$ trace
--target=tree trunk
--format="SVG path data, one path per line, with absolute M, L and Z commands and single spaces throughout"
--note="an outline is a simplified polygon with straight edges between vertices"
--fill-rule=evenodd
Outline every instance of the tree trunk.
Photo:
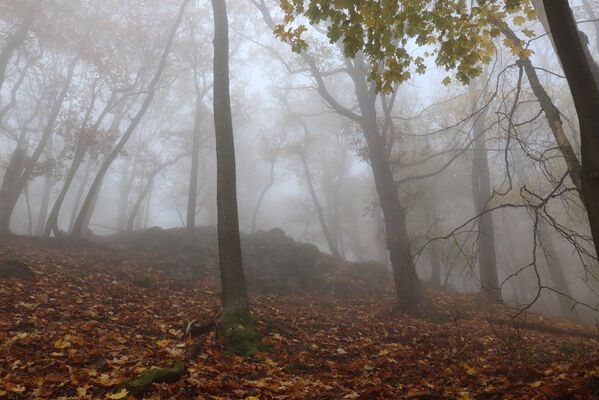
M 485 127 L 485 118 L 488 110 L 484 109 L 477 117 L 474 123 L 473 131 L 474 139 L 474 149 L 472 175 L 472 191 L 476 214 L 480 215 L 478 221 L 478 257 L 481 294 L 493 301 L 501 301 L 501 291 L 498 281 L 498 277 L 493 217 L 491 212 L 486 212 L 488 199 L 491 195 L 491 186 L 485 135 L 484 131 Z
M 538 226 L 538 238 L 547 263 L 547 267 L 551 281 L 555 290 L 561 293 L 557 295 L 562 317 L 574 317 L 573 319 L 580 320 L 575 309 L 572 308 L 574 304 L 570 298 L 572 297 L 566 278 L 562 264 L 560 263 L 559 256 L 555 248 L 551 235 L 551 229 L 543 219 L 539 219 Z
M 429 245 L 430 249 L 431 273 L 431 278 L 430 282 L 433 287 L 442 288 L 441 275 L 439 241 L 434 239 Z M 424 213 L 425 215 L 425 220 L 429 230 L 431 230 L 437 225 L 437 201 L 435 195 L 432 193 L 426 196 Z
M 25 186 L 24 190 L 23 190 L 26 202 L 27 218 L 28 223 L 27 224 L 27 232 L 29 236 L 32 236 L 32 214 L 30 198 L 29 193 L 29 181 Z
M 305 176 L 311 198 L 315 207 L 321 228 L 326 240 L 331 253 L 335 257 L 339 257 L 339 253 L 336 242 L 333 238 L 330 232 L 323 210 L 316 194 L 313 182 L 313 178 L 308 165 L 306 157 L 308 137 L 307 136 L 307 128 L 304 124 L 305 133 L 306 133 L 305 141 L 299 153 Z
M 572 93 L 579 120 L 581 139 L 581 160 L 582 170 L 581 174 L 582 196 L 586 207 L 596 252 L 599 255 L 599 111 L 599 88 L 593 72 L 597 70 L 597 66 L 592 59 L 586 44 L 582 42 L 570 7 L 566 1 L 554 1 L 544 0 L 545 10 L 558 53 Z
M 49 172 L 45 177 L 42 195 L 42 199 L 40 207 L 40 210 L 36 224 L 35 235 L 39 236 L 42 235 L 46 221 L 50 199 L 51 191 L 55 184 L 55 180 L 53 174 L 53 172 Z
M 223 313 L 221 328 L 225 341 L 225 351 L 240 354 L 254 354 L 258 351 L 259 335 L 255 328 L 250 310 L 242 262 L 239 229 L 236 188 L 236 175 L 234 139 L 231 115 L 229 87 L 228 34 L 228 23 L 225 0 L 212 0 L 214 20 L 213 102 L 216 145 L 217 169 L 217 206 L 219 258 L 222 292 Z
M 367 74 L 364 67 L 362 57 L 355 60 L 357 70 L 352 70 L 351 75 L 355 86 L 362 117 L 361 122 L 367 145 L 369 161 L 371 166 L 384 220 L 387 247 L 392 267 L 397 299 L 397 309 L 418 317 L 428 317 L 434 314 L 434 309 L 417 275 L 410 251 L 410 245 L 406 220 L 406 211 L 401 203 L 388 158 L 385 140 L 380 134 L 377 123 L 375 102 L 376 98 L 373 87 L 369 90 L 366 83 Z
M 68 227 L 68 232 L 72 233 L 76 218 L 78 213 L 76 212 L 79 210 L 82 197 L 91 172 L 91 168 L 94 163 L 92 158 L 89 158 L 85 168 L 84 174 L 81 181 L 81 184 L 77 193 L 72 209 Z
M 133 231 L 134 222 L 143 202 L 148 194 L 154 182 L 155 177 L 158 171 L 151 173 L 147 183 L 142 190 L 139 195 L 132 209 L 127 221 L 126 230 L 129 232 Z M 138 218 L 138 220 L 143 220 L 143 215 Z
M 161 59 L 154 76 L 148 88 L 148 93 L 136 115 L 131 121 L 129 126 L 112 151 L 105 160 L 93 181 L 77 217 L 73 229 L 73 238 L 77 240 L 82 238 L 87 233 L 89 218 L 93 213 L 94 199 L 96 198 L 104 177 L 110 166 L 114 160 L 122 150 L 131 135 L 139 123 L 152 102 L 162 73 L 166 66 L 167 59 L 173 44 L 176 32 L 181 22 L 185 7 L 190 0 L 183 0 L 181 5 L 175 22 L 171 29 L 165 48 L 162 54 Z
M 192 134 L 193 136 L 191 160 L 191 170 L 189 186 L 186 227 L 189 232 L 192 232 L 195 228 L 195 221 L 197 205 L 198 178 L 199 164 L 200 137 L 201 131 L 201 101 L 200 94 L 196 92 L 196 104 L 194 120 L 194 125 Z
M 252 217 L 251 227 L 251 231 L 253 234 L 256 230 L 256 226 L 257 216 L 261 205 L 266 194 L 270 188 L 274 184 L 275 178 L 275 168 L 276 158 L 273 157 L 270 161 L 271 161 L 270 168 L 270 179 L 262 190 L 257 201 Z

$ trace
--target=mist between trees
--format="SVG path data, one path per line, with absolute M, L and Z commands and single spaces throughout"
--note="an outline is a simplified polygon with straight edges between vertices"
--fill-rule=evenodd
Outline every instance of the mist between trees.
M 391 42 L 409 54 L 414 65 L 399 70 L 364 49 L 361 36 L 350 52 L 334 22 L 309 25 L 310 19 L 286 9 L 307 27 L 304 46 L 294 53 L 284 37 L 298 50 L 296 37 L 281 34 L 284 13 L 277 4 L 262 0 L 229 3 L 227 37 L 215 38 L 213 4 L 202 1 L 59 1 L 1 1 L 0 6 L 0 162 L 3 178 L 0 193 L 0 225 L 2 233 L 36 236 L 45 244 L 55 241 L 86 242 L 99 236 L 141 231 L 153 227 L 194 229 L 219 224 L 222 263 L 240 265 L 238 227 L 246 234 L 278 227 L 297 241 L 315 244 L 323 252 L 355 262 L 374 260 L 393 271 L 398 310 L 424 318 L 436 312 L 422 285 L 450 291 L 479 292 L 492 302 L 502 302 L 516 313 L 528 310 L 594 323 L 597 314 L 598 266 L 593 236 L 597 236 L 596 158 L 598 141 L 590 103 L 567 78 L 578 64 L 565 63 L 578 55 L 565 55 L 565 30 L 556 42 L 550 32 L 559 30 L 540 2 L 524 1 L 518 9 L 504 15 L 486 16 L 491 35 L 484 36 L 484 50 L 455 42 L 454 60 L 434 59 L 435 49 L 450 46 L 436 30 L 423 42 L 417 26 L 405 27 L 405 36 Z M 596 3 L 585 0 L 572 3 L 581 48 L 589 61 L 587 70 L 594 73 L 599 41 Z M 456 4 L 456 12 L 473 12 L 475 5 Z M 463 67 L 466 56 L 473 58 L 466 73 Z M 231 298 L 224 303 L 247 309 Z M 235 134 L 233 146 L 224 133 Z M 217 165 L 216 145 L 222 157 Z

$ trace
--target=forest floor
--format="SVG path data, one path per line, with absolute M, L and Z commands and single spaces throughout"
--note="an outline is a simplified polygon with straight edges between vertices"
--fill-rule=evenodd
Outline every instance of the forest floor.
M 215 331 L 208 333 L 197 357 L 186 363 L 186 372 L 174 382 L 155 383 L 142 396 L 149 399 L 434 399 L 584 399 L 599 395 L 599 332 L 595 329 L 529 314 L 514 321 L 505 307 L 482 306 L 478 296 L 453 294 L 427 289 L 446 322 L 428 322 L 388 312 L 393 300 L 392 285 L 378 295 L 339 299 L 311 294 L 251 295 L 251 304 L 264 341 L 274 350 L 248 358 L 223 354 L 221 339 Z M 161 272 L 147 272 L 152 255 L 134 252 L 117 243 L 85 248 L 43 248 L 31 239 L 15 237 L 1 241 L 0 258 L 17 257 L 29 263 L 36 276 L 36 280 L 0 279 L 0 399 L 133 398 L 113 387 L 152 368 L 166 368 L 182 358 L 193 339 L 184 335 L 190 320 L 205 321 L 219 316 L 218 273 L 213 265 L 205 278 L 196 283 L 174 281 Z

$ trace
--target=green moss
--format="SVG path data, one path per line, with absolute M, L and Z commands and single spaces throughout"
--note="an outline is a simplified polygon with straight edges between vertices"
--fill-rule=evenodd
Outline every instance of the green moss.
M 181 360 L 174 363 L 172 368 L 148 370 L 142 373 L 139 377 L 132 381 L 127 381 L 123 382 L 116 387 L 115 392 L 122 390 L 123 388 L 127 390 L 130 395 L 137 396 L 146 391 L 153 382 L 162 382 L 175 381 L 185 373 L 185 365 Z
M 257 353 L 263 350 L 259 331 L 256 328 L 250 311 L 236 311 L 224 314 L 221 323 L 221 328 L 225 341 L 225 353 L 245 356 L 253 356 Z

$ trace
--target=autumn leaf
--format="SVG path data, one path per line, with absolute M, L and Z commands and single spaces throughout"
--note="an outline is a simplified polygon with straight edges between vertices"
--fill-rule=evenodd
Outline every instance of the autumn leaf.
M 526 21 L 527 20 L 523 17 L 521 16 L 517 16 L 513 18 L 513 21 L 515 25 L 519 26 L 525 23 Z
M 71 345 L 70 341 L 58 339 L 54 344 L 54 347 L 58 349 L 64 349 L 71 346 Z
M 110 399 L 117 400 L 122 399 L 126 397 L 128 393 L 127 389 L 124 388 L 119 391 L 119 392 L 112 394 L 108 394 L 106 397 Z

